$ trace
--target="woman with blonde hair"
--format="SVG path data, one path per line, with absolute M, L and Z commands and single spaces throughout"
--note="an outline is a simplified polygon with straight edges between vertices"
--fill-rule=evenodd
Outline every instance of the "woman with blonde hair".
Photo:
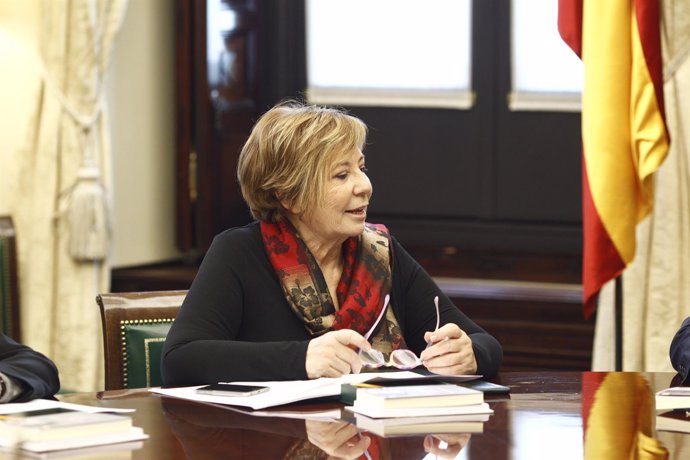
M 373 191 L 367 173 L 363 151 L 368 130 L 363 122 L 345 111 L 288 101 L 269 110 L 257 121 L 239 157 L 238 178 L 243 196 L 256 221 L 241 228 L 231 228 L 215 237 L 165 342 L 162 364 L 165 385 L 187 385 L 243 380 L 293 380 L 332 377 L 387 365 L 405 369 L 420 366 L 434 373 L 495 375 L 502 361 L 502 349 L 497 340 L 473 322 L 453 304 L 418 263 L 401 246 L 384 225 L 366 223 L 367 210 Z

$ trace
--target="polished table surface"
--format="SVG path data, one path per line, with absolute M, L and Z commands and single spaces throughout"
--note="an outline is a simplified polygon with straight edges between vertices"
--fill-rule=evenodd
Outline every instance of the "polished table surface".
M 381 438 L 365 433 L 354 437 L 355 442 L 365 435 L 372 438 L 372 444 L 364 455 L 353 451 L 352 443 L 335 446 L 339 431 L 350 426 L 344 422 L 310 421 L 290 418 L 250 415 L 210 405 L 155 395 L 145 389 L 60 395 L 62 401 L 107 407 L 132 408 L 135 425 L 142 427 L 151 437 L 132 450 L 118 453 L 117 458 L 148 459 L 303 459 L 348 458 L 413 459 L 433 458 L 486 459 L 583 459 L 585 454 L 583 414 L 588 417 L 591 405 L 598 400 L 600 405 L 610 402 L 614 410 L 605 413 L 609 418 L 595 422 L 605 427 L 605 436 L 596 438 L 597 444 L 613 443 L 616 454 L 597 454 L 588 460 L 633 458 L 620 445 L 620 440 L 632 439 L 626 429 L 631 419 L 631 411 L 642 411 L 648 419 L 654 420 L 653 393 L 672 385 L 673 373 L 507 372 L 491 380 L 511 387 L 510 395 L 485 396 L 494 412 L 484 426 L 482 432 L 466 435 L 438 436 L 449 444 L 438 458 L 425 451 L 426 436 Z M 649 435 L 657 440 L 668 450 L 670 459 L 690 458 L 690 434 L 656 431 L 652 429 Z M 312 403 L 289 407 L 295 410 L 316 408 Z M 324 409 L 342 407 L 335 403 L 322 403 L 317 407 Z M 608 393 L 599 390 L 606 386 L 602 382 L 608 382 Z M 588 427 L 595 425 L 590 417 Z

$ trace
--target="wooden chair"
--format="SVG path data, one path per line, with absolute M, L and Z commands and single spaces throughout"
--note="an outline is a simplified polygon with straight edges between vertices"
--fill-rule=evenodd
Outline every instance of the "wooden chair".
M 105 389 L 109 390 L 161 386 L 160 361 L 164 340 L 187 293 L 186 289 L 176 291 L 157 291 L 101 294 L 97 296 L 96 300 L 100 308 L 102 321 L 105 362 Z
M 11 337 L 16 341 L 21 342 L 20 326 L 20 308 L 18 278 L 18 270 L 16 246 L 16 236 L 12 218 L 9 216 L 0 216 L 0 331 Z

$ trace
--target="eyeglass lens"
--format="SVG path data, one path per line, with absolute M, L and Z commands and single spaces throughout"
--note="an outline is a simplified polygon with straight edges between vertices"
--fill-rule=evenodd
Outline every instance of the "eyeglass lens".
M 364 367 L 369 367 L 376 368 L 384 366 L 388 366 L 395 367 L 399 369 L 410 369 L 418 366 L 421 364 L 421 360 L 410 350 L 404 349 L 395 350 L 391 352 L 389 360 L 386 361 L 383 353 L 378 350 L 372 349 L 370 352 L 360 351 L 359 355 Z

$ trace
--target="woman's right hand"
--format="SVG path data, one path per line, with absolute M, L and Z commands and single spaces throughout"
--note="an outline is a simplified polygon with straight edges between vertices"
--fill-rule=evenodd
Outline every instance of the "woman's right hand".
M 336 331 L 331 331 L 310 341 L 307 349 L 305 366 L 308 378 L 313 379 L 323 377 L 337 377 L 351 373 L 359 373 L 362 366 L 358 353 L 360 349 L 368 351 L 372 348 L 369 343 L 361 334 L 349 329 L 343 329 Z

